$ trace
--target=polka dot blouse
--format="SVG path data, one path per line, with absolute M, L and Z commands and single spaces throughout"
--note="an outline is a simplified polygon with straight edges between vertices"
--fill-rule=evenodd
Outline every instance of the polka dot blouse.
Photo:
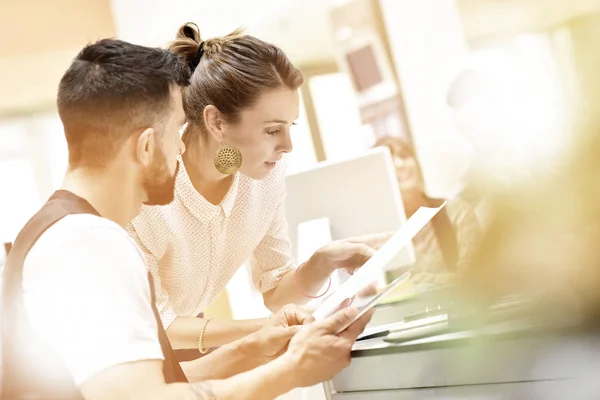
M 253 180 L 239 173 L 235 174 L 230 189 L 219 206 L 212 204 L 194 189 L 182 161 L 176 181 L 175 199 L 171 204 L 164 206 L 144 206 L 139 216 L 133 220 L 128 229 L 144 253 L 155 282 L 157 306 L 166 329 L 177 316 L 192 317 L 200 313 L 214 300 L 236 272 L 246 261 L 250 261 L 253 282 L 261 293 L 274 289 L 285 274 L 294 268 L 284 211 L 285 185 L 285 165 L 281 162 L 264 180 Z

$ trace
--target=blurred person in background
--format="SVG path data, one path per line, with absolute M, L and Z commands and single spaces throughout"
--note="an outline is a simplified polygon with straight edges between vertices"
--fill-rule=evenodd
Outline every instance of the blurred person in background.
M 553 146 L 554 136 L 535 119 L 531 103 L 536 101 L 535 96 L 524 82 L 519 81 L 523 78 L 518 71 L 467 69 L 457 75 L 451 84 L 447 94 L 447 103 L 451 110 L 459 132 L 471 150 L 472 156 L 469 169 L 464 177 L 463 189 L 459 196 L 474 205 L 479 219 L 485 225 L 489 211 L 489 201 L 490 197 L 509 189 L 516 184 L 533 180 L 535 175 L 543 175 L 544 157 Z M 539 139 L 541 135 L 546 135 L 547 139 L 543 141 Z
M 417 283 L 426 283 L 440 285 L 449 283 L 452 278 L 465 269 L 480 239 L 481 233 L 480 227 L 471 204 L 459 198 L 447 200 L 446 206 L 412 239 L 417 262 L 413 265 L 413 280 Z M 389 136 L 378 139 L 374 146 L 385 146 L 390 150 L 396 171 L 397 180 L 405 210 L 406 215 L 409 219 L 420 207 L 436 207 L 442 204 L 447 199 L 433 199 L 426 195 L 422 172 L 413 147 L 402 138 Z
M 55 399 L 70 400 L 141 399 L 272 399 L 298 386 L 311 386 L 329 378 L 349 364 L 351 347 L 371 316 L 360 319 L 339 335 L 335 333 L 357 315 L 357 309 L 349 308 L 300 330 L 300 325 L 312 322 L 310 314 L 297 306 L 284 307 L 260 330 L 192 364 L 186 377 L 173 354 L 153 301 L 154 291 L 143 254 L 124 228 L 145 204 L 163 205 L 173 201 L 179 156 L 186 149 L 178 132 L 185 121 L 180 90 L 189 83 L 190 72 L 183 59 L 169 51 L 134 45 L 118 40 L 106 39 L 84 47 L 60 81 L 57 103 L 68 146 L 69 164 L 62 186 L 20 232 L 8 257 L 2 281 L 2 395 L 4 399 Z
M 191 84 L 184 90 L 183 101 L 187 122 L 182 138 L 186 148 L 175 183 L 175 200 L 167 206 L 145 207 L 129 227 L 130 232 L 144 252 L 155 281 L 157 307 L 171 343 L 182 361 L 197 358 L 211 348 L 225 344 L 258 330 L 266 323 L 266 319 L 236 321 L 211 319 L 202 314 L 215 299 L 242 265 L 249 259 L 254 286 L 262 293 L 265 305 L 274 312 L 287 303 L 301 304 L 326 293 L 332 272 L 340 268 L 352 270 L 361 266 L 388 235 L 333 242 L 319 250 L 298 268 L 293 260 L 284 209 L 285 191 L 285 170 L 284 155 L 292 151 L 291 128 L 299 113 L 299 89 L 303 82 L 303 76 L 278 47 L 237 31 L 223 37 L 202 39 L 196 24 L 188 23 L 181 27 L 169 49 L 185 58 L 192 71 Z
M 600 344 L 598 333 L 600 325 L 600 213 L 600 157 L 600 112 L 586 114 L 586 121 L 571 131 L 572 142 L 560 154 L 563 164 L 542 179 L 532 182 L 514 184 L 509 190 L 489 196 L 489 222 L 481 242 L 450 295 L 450 326 L 459 331 L 472 330 L 478 337 L 469 344 L 472 354 L 483 354 L 496 346 L 495 336 L 504 342 L 526 340 L 532 350 L 519 351 L 523 356 L 521 370 L 535 375 L 549 366 L 557 378 L 546 391 L 542 385 L 523 385 L 510 392 L 509 398 L 573 398 L 590 400 L 600 398 L 600 383 L 596 375 L 600 364 Z M 511 356 L 489 357 L 484 361 L 477 361 L 477 357 L 453 360 L 452 369 L 471 374 L 478 370 L 516 371 Z M 489 397 L 498 396 L 490 386 Z
M 463 286 L 476 302 L 485 306 L 506 295 L 521 293 L 534 300 L 538 312 L 551 324 L 580 324 L 591 327 L 597 327 L 600 320 L 600 253 L 597 246 L 600 241 L 600 157 L 600 104 L 580 104 L 578 118 L 569 129 L 570 143 L 561 150 L 559 167 L 539 180 L 513 186 L 511 190 L 492 197 L 489 229 L 474 257 L 472 268 L 468 267 Z

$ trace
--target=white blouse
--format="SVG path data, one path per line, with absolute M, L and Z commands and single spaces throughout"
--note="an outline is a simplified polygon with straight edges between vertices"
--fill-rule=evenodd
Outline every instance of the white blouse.
M 285 189 L 285 164 L 280 162 L 264 180 L 254 180 L 239 173 L 235 174 L 230 188 L 220 205 L 212 205 L 193 187 L 182 160 L 176 180 L 175 200 L 167 206 L 144 206 L 139 216 L 127 228 L 145 254 L 155 282 L 156 302 L 165 329 L 179 316 L 194 317 L 211 304 L 237 271 L 246 261 L 250 259 L 253 283 L 261 293 L 274 289 L 287 272 L 295 268 L 291 253 L 291 248 L 284 211 Z

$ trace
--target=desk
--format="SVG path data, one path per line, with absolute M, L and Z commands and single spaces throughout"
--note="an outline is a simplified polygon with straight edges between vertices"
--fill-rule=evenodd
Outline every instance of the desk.
M 600 379 L 596 378 L 600 370 L 600 336 L 573 330 L 545 332 L 522 320 L 496 323 L 487 325 L 476 332 L 467 330 L 447 333 L 396 343 L 388 343 L 380 338 L 357 343 L 352 354 L 352 364 L 327 384 L 326 394 L 330 400 L 346 400 L 463 399 L 583 399 L 600 399 Z

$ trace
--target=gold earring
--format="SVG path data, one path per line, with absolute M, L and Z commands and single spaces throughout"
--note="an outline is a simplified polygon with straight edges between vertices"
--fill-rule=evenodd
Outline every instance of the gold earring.
M 224 174 L 234 174 L 238 171 L 242 164 L 242 156 L 240 151 L 236 147 L 229 145 L 220 145 L 215 155 L 214 160 L 214 165 L 218 171 Z

